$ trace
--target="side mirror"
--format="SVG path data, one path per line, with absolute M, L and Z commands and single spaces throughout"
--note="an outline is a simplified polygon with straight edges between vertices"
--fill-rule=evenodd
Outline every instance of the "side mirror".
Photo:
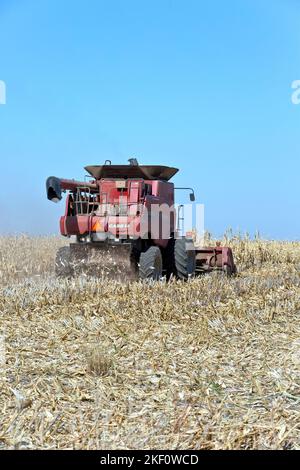
M 180 187 L 176 187 L 173 189 L 178 190 L 186 190 L 191 191 L 190 196 L 190 200 L 191 202 L 195 202 L 196 198 L 195 197 L 194 189 L 192 188 Z

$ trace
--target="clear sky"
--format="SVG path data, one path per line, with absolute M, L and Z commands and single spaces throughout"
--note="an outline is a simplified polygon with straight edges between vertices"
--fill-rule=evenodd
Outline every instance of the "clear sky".
M 84 175 L 83 165 L 100 164 L 107 158 L 124 165 L 132 155 L 145 164 L 165 164 L 179 167 L 181 172 L 174 181 L 179 185 L 194 186 L 198 201 L 206 206 L 206 228 L 219 235 L 228 227 L 253 233 L 258 230 L 267 237 L 300 239 L 299 190 L 300 171 L 299 148 L 300 105 L 291 104 L 292 82 L 300 78 L 300 0 L 216 0 L 212 2 L 196 0 L 19 0 L 0 0 L 0 79 L 6 83 L 7 103 L 0 106 L 0 153 L 2 174 L 0 188 L 0 232 L 58 233 L 58 215 L 63 212 L 63 204 L 56 206 L 45 199 L 45 178 L 50 175 L 79 178 Z

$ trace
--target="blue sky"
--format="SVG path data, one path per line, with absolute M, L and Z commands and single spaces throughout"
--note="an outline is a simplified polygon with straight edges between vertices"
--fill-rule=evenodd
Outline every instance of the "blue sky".
M 50 175 L 80 178 L 85 164 L 100 164 L 107 158 L 116 163 L 124 163 L 133 155 L 143 164 L 165 164 L 179 167 L 181 172 L 174 181 L 179 185 L 194 186 L 198 201 L 206 206 L 206 228 L 219 235 L 228 227 L 253 233 L 257 230 L 269 238 L 300 239 L 299 194 L 300 165 L 299 160 L 299 141 L 300 107 L 291 103 L 291 83 L 300 78 L 300 4 L 298 0 L 218 0 L 211 2 L 196 0 L 91 0 L 84 2 L 73 0 L 0 0 L 0 79 L 6 82 L 8 104 L 0 106 L 0 150 L 2 175 L 0 189 L 0 232 L 58 233 L 58 217 L 63 211 L 63 203 L 56 207 L 45 199 L 45 178 Z

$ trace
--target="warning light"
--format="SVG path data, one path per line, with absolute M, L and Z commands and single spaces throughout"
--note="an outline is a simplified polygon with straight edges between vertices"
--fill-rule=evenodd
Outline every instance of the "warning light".
M 92 231 L 94 232 L 98 232 L 103 231 L 103 229 L 102 224 L 98 221 L 94 223 L 92 227 Z

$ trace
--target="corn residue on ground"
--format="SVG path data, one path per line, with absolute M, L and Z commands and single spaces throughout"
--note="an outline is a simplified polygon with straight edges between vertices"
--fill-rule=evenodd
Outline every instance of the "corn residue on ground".
M 239 275 L 230 279 L 216 274 L 198 278 L 186 283 L 178 282 L 147 284 L 136 282 L 115 282 L 81 275 L 70 280 L 55 279 L 53 267 L 56 250 L 66 242 L 58 238 L 31 238 L 25 237 L 0 238 L 0 373 L 0 448 L 13 449 L 125 449 L 300 449 L 300 243 L 272 242 L 234 238 L 225 241 L 234 249 Z

